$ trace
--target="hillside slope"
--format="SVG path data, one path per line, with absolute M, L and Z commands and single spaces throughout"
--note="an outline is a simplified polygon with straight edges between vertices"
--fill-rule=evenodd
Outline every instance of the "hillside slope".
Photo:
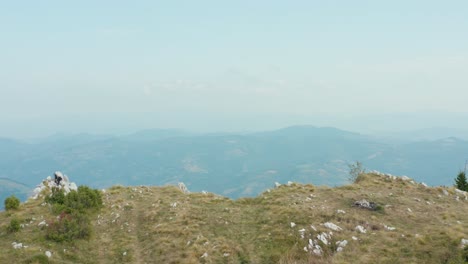
M 37 225 L 44 220 L 50 223 L 56 216 L 42 199 L 26 201 L 17 211 L 0 212 L 0 263 L 30 261 L 37 259 L 47 251 L 51 252 L 50 263 L 462 263 L 461 239 L 468 238 L 468 201 L 465 193 L 441 187 L 429 188 L 405 178 L 376 174 L 368 174 L 360 177 L 356 184 L 333 188 L 299 184 L 282 185 L 253 198 L 230 199 L 209 193 L 184 193 L 174 186 L 158 187 L 139 186 L 135 187 L 115 186 L 103 192 L 104 207 L 92 215 L 93 236 L 88 240 L 58 243 L 45 239 L 45 228 Z M 25 226 L 16 233 L 9 233 L 5 229 L 12 218 L 18 218 Z M 356 201 L 364 200 L 377 203 L 376 211 L 353 206 Z M 22 243 L 26 248 L 13 249 L 12 242 Z

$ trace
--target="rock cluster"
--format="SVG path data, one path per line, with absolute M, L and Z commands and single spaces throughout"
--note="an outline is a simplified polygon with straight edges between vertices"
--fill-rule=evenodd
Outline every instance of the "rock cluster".
M 185 194 L 189 194 L 190 192 L 186 186 L 183 182 L 179 182 L 178 185 L 179 189 Z
M 353 205 L 356 207 L 372 210 L 376 210 L 377 208 L 377 204 L 373 202 L 370 202 L 364 199 L 363 200 L 357 201 L 355 201 Z
M 50 188 L 56 187 L 60 189 L 63 189 L 64 193 L 67 194 L 72 190 L 76 191 L 78 189 L 77 185 L 73 182 L 70 182 L 68 176 L 63 174 L 59 171 L 57 171 L 56 173 L 55 171 L 55 176 L 61 177 L 62 180 L 57 183 L 51 176 L 49 176 L 38 185 L 37 186 L 33 191 L 33 193 L 31 197 L 32 199 L 36 199 L 40 197 L 42 192 L 47 189 L 52 189 Z

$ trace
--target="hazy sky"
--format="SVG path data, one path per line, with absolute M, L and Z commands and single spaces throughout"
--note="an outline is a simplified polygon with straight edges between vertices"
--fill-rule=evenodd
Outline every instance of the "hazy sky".
M 1 1 L 0 6 L 0 120 L 4 126 L 17 126 L 32 130 L 25 122 L 67 117 L 82 118 L 111 115 L 117 113 L 128 115 L 146 113 L 156 115 L 177 112 L 173 122 L 162 125 L 184 127 L 184 113 L 210 113 L 214 115 L 297 115 L 301 116 L 379 114 L 384 113 L 429 112 L 466 113 L 468 105 L 468 1 L 274 1 L 270 0 L 202 1 Z

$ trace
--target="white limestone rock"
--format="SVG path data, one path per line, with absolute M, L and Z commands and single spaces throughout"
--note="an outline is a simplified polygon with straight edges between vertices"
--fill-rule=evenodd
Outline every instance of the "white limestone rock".
M 179 189 L 185 194 L 189 194 L 190 192 L 186 186 L 183 182 L 179 182 L 178 185 Z
M 326 227 L 332 230 L 337 231 L 341 231 L 342 229 L 342 228 L 331 222 L 327 222 L 323 225 Z
M 19 249 L 23 248 L 23 244 L 22 243 L 12 242 L 12 245 L 14 249 Z
M 402 176 L 401 179 L 404 181 L 409 181 L 412 179 L 406 176 Z
M 323 232 L 322 234 L 317 235 L 317 239 L 321 241 L 324 245 L 328 245 L 329 244 L 328 240 L 330 237 L 327 233 Z
M 355 231 L 356 230 L 361 233 L 366 233 L 367 231 L 363 226 L 359 225 L 355 227 Z
M 467 246 L 468 244 L 468 239 L 461 239 L 461 245 L 463 248 Z
M 50 251 L 46 251 L 45 254 L 48 258 L 51 258 L 52 257 L 52 253 Z
M 336 242 L 337 248 L 337 250 L 335 251 L 339 252 L 343 251 L 343 250 L 346 246 L 348 243 L 348 241 L 346 240 L 342 240 L 344 241 L 338 241 Z
M 63 190 L 65 194 L 67 194 L 71 191 L 77 191 L 78 187 L 77 186 L 74 182 L 70 182 L 68 176 L 59 171 L 58 171 L 54 174 L 62 178 L 62 180 L 58 186 L 55 181 L 51 176 L 47 176 L 46 179 L 41 182 L 33 191 L 33 193 L 30 198 L 35 200 L 35 199 L 39 198 L 41 194 L 44 190 L 49 189 L 56 187 Z

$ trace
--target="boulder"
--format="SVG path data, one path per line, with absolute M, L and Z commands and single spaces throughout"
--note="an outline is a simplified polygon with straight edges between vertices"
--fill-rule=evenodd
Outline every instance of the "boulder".
M 374 202 L 370 202 L 364 199 L 363 200 L 357 201 L 354 202 L 353 206 L 366 209 L 372 210 L 376 210 L 377 206 L 378 205 Z

